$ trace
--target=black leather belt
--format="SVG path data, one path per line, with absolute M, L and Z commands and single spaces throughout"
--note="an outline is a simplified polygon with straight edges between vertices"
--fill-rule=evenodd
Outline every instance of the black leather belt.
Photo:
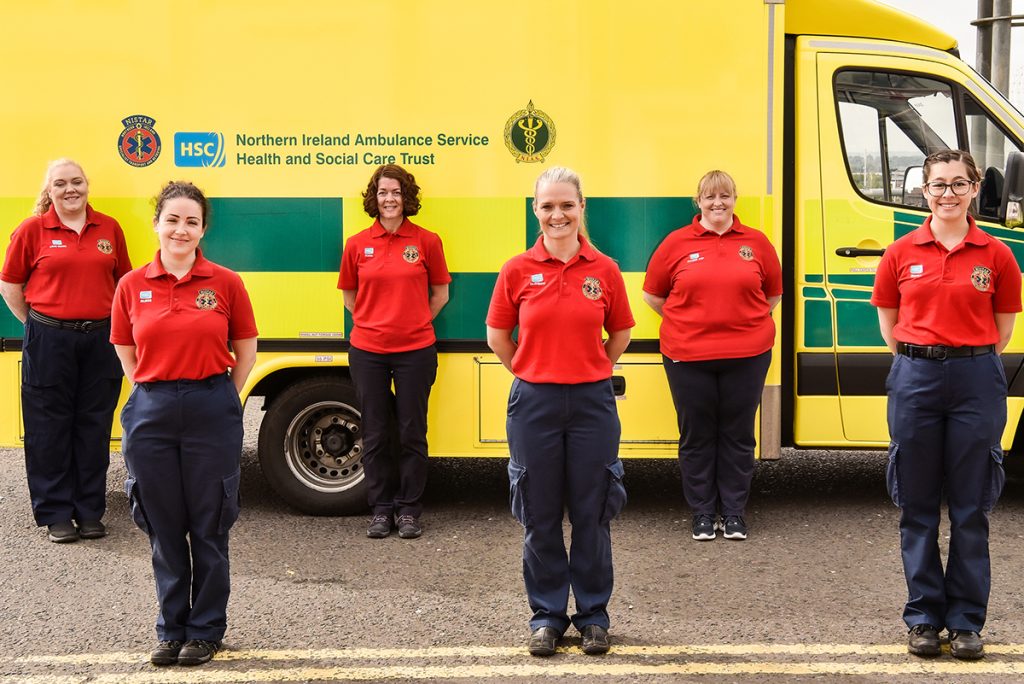
M 108 318 L 96 320 L 73 320 L 59 319 L 47 316 L 38 312 L 33 309 L 29 309 L 28 316 L 34 320 L 44 325 L 58 329 L 69 330 L 84 333 L 88 333 L 95 329 L 109 325 L 110 319 Z
M 914 358 L 922 358 L 936 360 L 943 360 L 949 358 L 981 356 L 995 352 L 995 345 L 951 347 L 940 345 L 916 345 L 897 342 L 897 353 Z
M 224 372 L 198 379 L 159 380 L 136 383 L 145 390 L 148 391 L 156 387 L 175 387 L 179 388 L 187 386 L 197 386 L 204 385 L 211 388 L 219 382 L 230 378 L 230 373 Z

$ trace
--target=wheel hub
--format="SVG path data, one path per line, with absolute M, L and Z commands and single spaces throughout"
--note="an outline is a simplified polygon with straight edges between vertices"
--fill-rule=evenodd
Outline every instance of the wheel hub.
M 327 401 L 308 406 L 297 414 L 288 427 L 285 437 L 285 451 L 289 469 L 309 487 L 322 491 L 335 491 L 349 488 L 362 479 L 362 441 L 359 413 L 350 406 L 339 402 Z

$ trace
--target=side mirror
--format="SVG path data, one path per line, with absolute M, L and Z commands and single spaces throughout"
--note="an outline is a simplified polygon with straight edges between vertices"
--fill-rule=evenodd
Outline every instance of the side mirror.
M 999 215 L 1000 222 L 1008 228 L 1015 228 L 1024 224 L 1024 154 L 1017 151 L 1011 151 L 1008 156 L 1005 168 L 1002 202 L 1000 206 Z
M 901 204 L 908 206 L 919 206 L 923 207 L 927 205 L 923 195 L 923 187 L 924 179 L 922 166 L 909 166 L 904 173 L 902 192 L 902 199 Z

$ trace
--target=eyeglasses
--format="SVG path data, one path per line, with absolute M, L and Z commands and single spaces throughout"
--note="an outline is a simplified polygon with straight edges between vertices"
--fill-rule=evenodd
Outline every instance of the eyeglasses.
M 924 187 L 926 191 L 930 196 L 938 198 L 944 195 L 947 188 L 951 189 L 954 195 L 961 196 L 968 194 L 975 184 L 973 181 L 965 180 L 960 179 L 950 183 L 944 183 L 936 181 L 925 183 Z

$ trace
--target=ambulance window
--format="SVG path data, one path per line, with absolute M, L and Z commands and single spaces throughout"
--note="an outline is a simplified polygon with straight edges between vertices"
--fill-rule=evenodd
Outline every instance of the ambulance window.
M 920 167 L 925 157 L 933 151 L 957 146 L 956 122 L 951 85 L 939 81 L 911 74 L 853 70 L 838 72 L 835 78 L 835 89 L 844 154 L 852 182 L 861 194 L 870 199 L 912 207 L 925 207 L 920 187 Z
M 978 197 L 977 206 L 979 215 L 988 217 L 997 218 L 1002 196 L 1003 174 L 1007 157 L 1010 151 L 1021 150 L 1020 145 L 1004 133 L 1002 128 L 994 122 L 986 110 L 971 95 L 965 95 L 964 100 L 968 146 L 983 175 L 982 187 Z

